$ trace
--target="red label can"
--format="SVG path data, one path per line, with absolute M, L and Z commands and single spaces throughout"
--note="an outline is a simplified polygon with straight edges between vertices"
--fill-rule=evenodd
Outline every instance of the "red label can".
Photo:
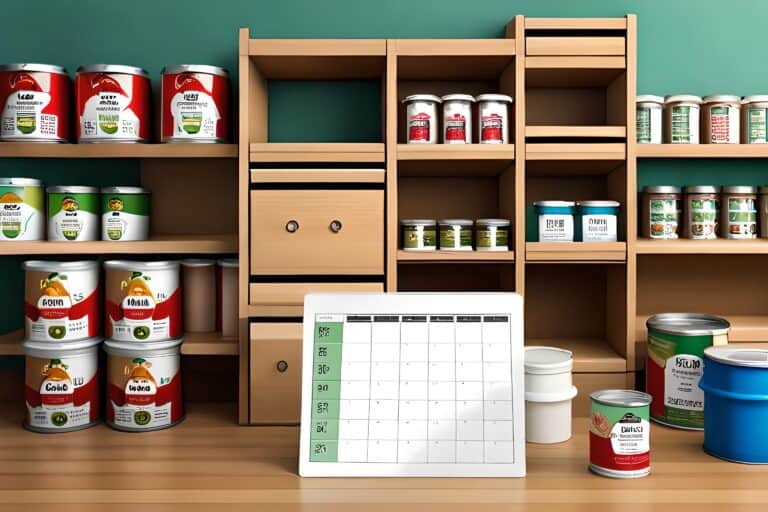
M 161 121 L 163 142 L 226 142 L 228 137 L 229 121 L 229 73 L 223 68 L 204 65 L 178 65 L 165 68 L 162 74 L 162 100 Z
M 88 65 L 78 69 L 75 86 L 77 115 L 76 130 L 78 142 L 148 142 L 150 138 L 151 115 L 150 110 L 151 87 L 148 73 L 141 68 L 117 65 Z
M 65 69 L 58 66 L 39 64 L 10 64 L 0 66 L 0 140 L 13 141 L 67 142 L 69 136 L 70 120 L 70 97 L 71 83 Z

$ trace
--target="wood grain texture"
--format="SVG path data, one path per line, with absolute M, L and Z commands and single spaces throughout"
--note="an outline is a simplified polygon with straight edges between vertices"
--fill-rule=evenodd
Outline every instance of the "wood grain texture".
M 296 306 L 303 309 L 304 295 L 308 293 L 364 292 L 384 292 L 383 283 L 372 283 L 251 283 L 249 287 L 249 296 L 251 305 L 280 306 Z
M 322 163 L 327 162 L 338 163 L 385 162 L 385 144 L 381 143 L 250 143 L 250 161 L 255 162 L 277 163 L 310 162 Z
M 525 18 L 525 29 L 530 30 L 622 30 L 627 28 L 627 20 L 624 18 L 560 18 L 554 17 L 552 18 Z
M 449 263 L 464 262 L 468 263 L 472 262 L 477 263 L 488 262 L 492 263 L 507 262 L 514 262 L 515 258 L 515 251 L 414 251 L 398 250 L 396 259 L 400 262 L 423 263 Z
M 385 183 L 385 169 L 306 169 L 296 168 L 294 169 L 250 169 L 250 183 Z
M 36 255 L 87 254 L 183 254 L 187 253 L 210 254 L 224 254 L 237 252 L 237 234 L 207 235 L 183 235 L 159 234 L 151 236 L 149 240 L 141 241 L 101 241 L 79 242 L 35 241 L 18 241 L 0 244 L 0 255 Z
M 564 36 L 554 37 L 528 36 L 526 40 L 526 55 L 545 55 L 554 56 L 558 55 L 569 56 L 594 56 L 607 55 L 620 56 L 625 54 L 625 37 L 594 37 Z
M 0 146 L 0 158 L 130 158 L 149 159 L 188 158 L 220 158 L 233 159 L 237 157 L 238 146 L 234 144 L 201 144 L 197 143 L 141 144 L 119 143 L 73 144 L 62 144 L 19 142 L 3 142 Z
M 626 145 L 623 143 L 590 143 L 586 144 L 566 143 L 531 143 L 526 145 L 526 160 L 607 160 L 624 161 L 626 154 Z
M 637 158 L 768 158 L 768 145 L 762 144 L 637 144 Z
M 587 138 L 592 137 L 615 138 L 626 138 L 626 126 L 562 126 L 528 125 L 525 129 L 526 137 L 572 137 Z
M 559 261 L 568 262 L 591 261 L 622 262 L 626 260 L 626 242 L 573 242 L 569 243 L 551 242 L 526 242 L 526 261 Z

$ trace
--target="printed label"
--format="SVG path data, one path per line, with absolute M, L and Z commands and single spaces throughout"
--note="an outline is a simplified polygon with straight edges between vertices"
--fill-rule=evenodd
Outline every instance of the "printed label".
M 658 239 L 678 239 L 678 226 L 679 208 L 677 199 L 651 199 L 649 202 L 650 237 Z
M 214 100 L 210 95 L 210 85 L 206 89 L 202 82 L 207 78 L 209 83 L 213 81 L 211 76 L 200 76 L 180 75 L 180 79 L 189 81 L 193 80 L 201 85 L 194 90 L 183 90 L 175 94 L 171 101 L 171 114 L 174 120 L 174 126 L 173 137 L 188 138 L 217 138 L 217 125 L 221 115 Z
M 408 142 L 430 142 L 431 124 L 432 120 L 430 115 L 424 112 L 415 113 L 409 120 L 408 127 Z
M 717 236 L 717 201 L 714 199 L 691 199 L 688 203 L 688 216 L 689 238 L 694 239 L 715 239 Z
M 756 200 L 749 198 L 729 198 L 727 206 L 728 210 L 728 225 L 726 226 L 728 239 L 749 239 L 756 238 L 757 217 Z
M 44 224 L 43 207 L 44 201 L 42 187 L 28 187 L 0 186 L 0 240 L 39 240 L 43 238 Z
M 448 226 L 440 228 L 440 249 L 472 249 L 472 233 L 471 228 L 458 226 Z
M 481 117 L 481 142 L 486 143 L 503 143 L 504 119 L 501 115 L 491 112 Z
M 29 339 L 44 341 L 75 340 L 95 336 L 99 329 L 98 310 L 98 270 L 88 270 L 70 271 L 65 273 L 51 272 L 27 271 L 25 278 L 25 307 L 26 333 Z
M 427 227 L 421 226 L 406 226 L 403 230 L 403 247 L 406 249 L 432 249 L 436 248 L 436 230 L 434 226 Z
M 104 194 L 101 201 L 102 221 L 102 240 L 118 241 L 123 240 L 143 240 L 148 237 L 149 229 L 149 196 L 144 194 L 109 195 Z
M 452 116 L 444 119 L 445 128 L 444 139 L 446 143 L 453 143 L 457 142 L 461 143 L 465 143 L 467 134 L 466 127 L 466 119 L 462 114 L 457 113 Z
M 48 193 L 49 240 L 62 241 L 89 240 L 96 240 L 98 236 L 98 219 L 97 212 L 98 206 L 98 194 L 72 194 Z
M 758 108 L 749 108 L 746 113 L 747 119 L 747 143 L 754 144 L 762 144 L 768 142 L 768 132 L 766 129 L 766 114 L 768 109 Z
M 698 109 L 692 109 L 688 106 L 675 106 L 671 108 L 671 132 L 670 139 L 671 143 L 698 143 L 699 126 Z
M 0 73 L 0 139 L 17 140 L 65 140 L 68 134 L 68 107 L 69 77 L 47 72 L 9 71 Z
M 587 242 L 612 241 L 617 241 L 617 215 L 595 214 L 589 215 L 582 215 L 582 241 Z
M 478 248 L 508 248 L 508 233 L 507 229 L 501 228 L 501 229 L 497 226 L 488 226 L 488 229 L 480 229 L 476 231 L 476 242 Z
M 651 108 L 638 108 L 636 111 L 636 137 L 638 143 L 651 143 Z
M 737 142 L 738 123 L 738 111 L 728 106 L 720 106 L 710 108 L 711 143 L 733 143 Z
M 148 128 L 148 108 L 149 86 L 148 79 L 140 76 L 116 73 L 84 73 L 77 76 L 77 100 L 79 112 L 79 139 L 117 139 L 134 140 L 147 138 Z
M 574 220 L 572 215 L 562 214 L 541 214 L 539 217 L 539 241 L 543 242 L 550 241 L 573 241 L 574 237 Z
M 650 469 L 650 425 L 648 415 L 648 407 L 628 408 L 607 406 L 593 402 L 592 407 L 590 434 L 590 460 L 595 466 L 612 471 L 620 472 L 625 471 L 632 472 Z

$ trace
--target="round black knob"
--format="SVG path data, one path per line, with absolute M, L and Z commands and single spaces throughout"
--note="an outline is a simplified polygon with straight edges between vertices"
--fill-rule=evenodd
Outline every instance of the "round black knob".
M 330 230 L 334 233 L 336 233 L 340 232 L 342 228 L 342 224 L 340 220 L 336 219 L 332 220 L 329 226 Z
M 288 366 L 288 365 L 287 361 L 281 360 L 277 362 L 276 367 L 277 371 L 281 373 L 283 373 L 287 370 Z
M 299 230 L 299 225 L 298 221 L 294 220 L 290 220 L 286 223 L 285 227 L 286 231 L 290 233 L 294 233 Z

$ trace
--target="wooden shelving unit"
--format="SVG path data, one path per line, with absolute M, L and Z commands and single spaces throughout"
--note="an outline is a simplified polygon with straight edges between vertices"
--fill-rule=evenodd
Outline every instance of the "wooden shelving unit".
M 1 142 L 0 147 L 0 158 L 138 158 L 142 159 L 193 158 L 216 158 L 235 159 L 237 155 L 237 145 L 233 144 L 159 144 L 155 143 L 145 144 L 116 143 L 66 144 L 18 142 Z
M 398 250 L 397 254 L 398 262 L 425 263 L 454 263 L 458 262 L 471 263 L 487 263 L 514 262 L 514 251 L 494 251 L 484 252 L 480 251 L 464 252 L 458 251 L 454 252 L 448 251 L 422 252 Z
M 544 242 L 526 242 L 526 262 L 611 262 L 622 263 L 626 261 L 626 242 L 594 242 L 590 243 L 576 242 L 572 243 Z
M 751 240 L 729 240 L 725 239 L 705 240 L 691 240 L 687 239 L 667 240 L 638 239 L 636 245 L 636 254 L 768 254 L 768 240 L 759 238 Z
M 368 162 L 375 163 L 384 163 L 384 144 L 376 143 L 251 143 L 249 147 L 250 153 L 250 161 L 256 163 L 297 163 L 302 162 L 329 163 L 364 163 Z
M 716 158 L 720 159 L 727 158 L 768 158 L 768 145 L 758 144 L 636 144 L 638 158 Z
M 147 241 L 117 242 L 104 241 L 78 242 L 27 241 L 0 244 L 0 255 L 51 255 L 74 254 L 93 255 L 106 254 L 229 254 L 237 252 L 237 235 L 233 234 L 219 235 L 177 235 L 154 235 Z

